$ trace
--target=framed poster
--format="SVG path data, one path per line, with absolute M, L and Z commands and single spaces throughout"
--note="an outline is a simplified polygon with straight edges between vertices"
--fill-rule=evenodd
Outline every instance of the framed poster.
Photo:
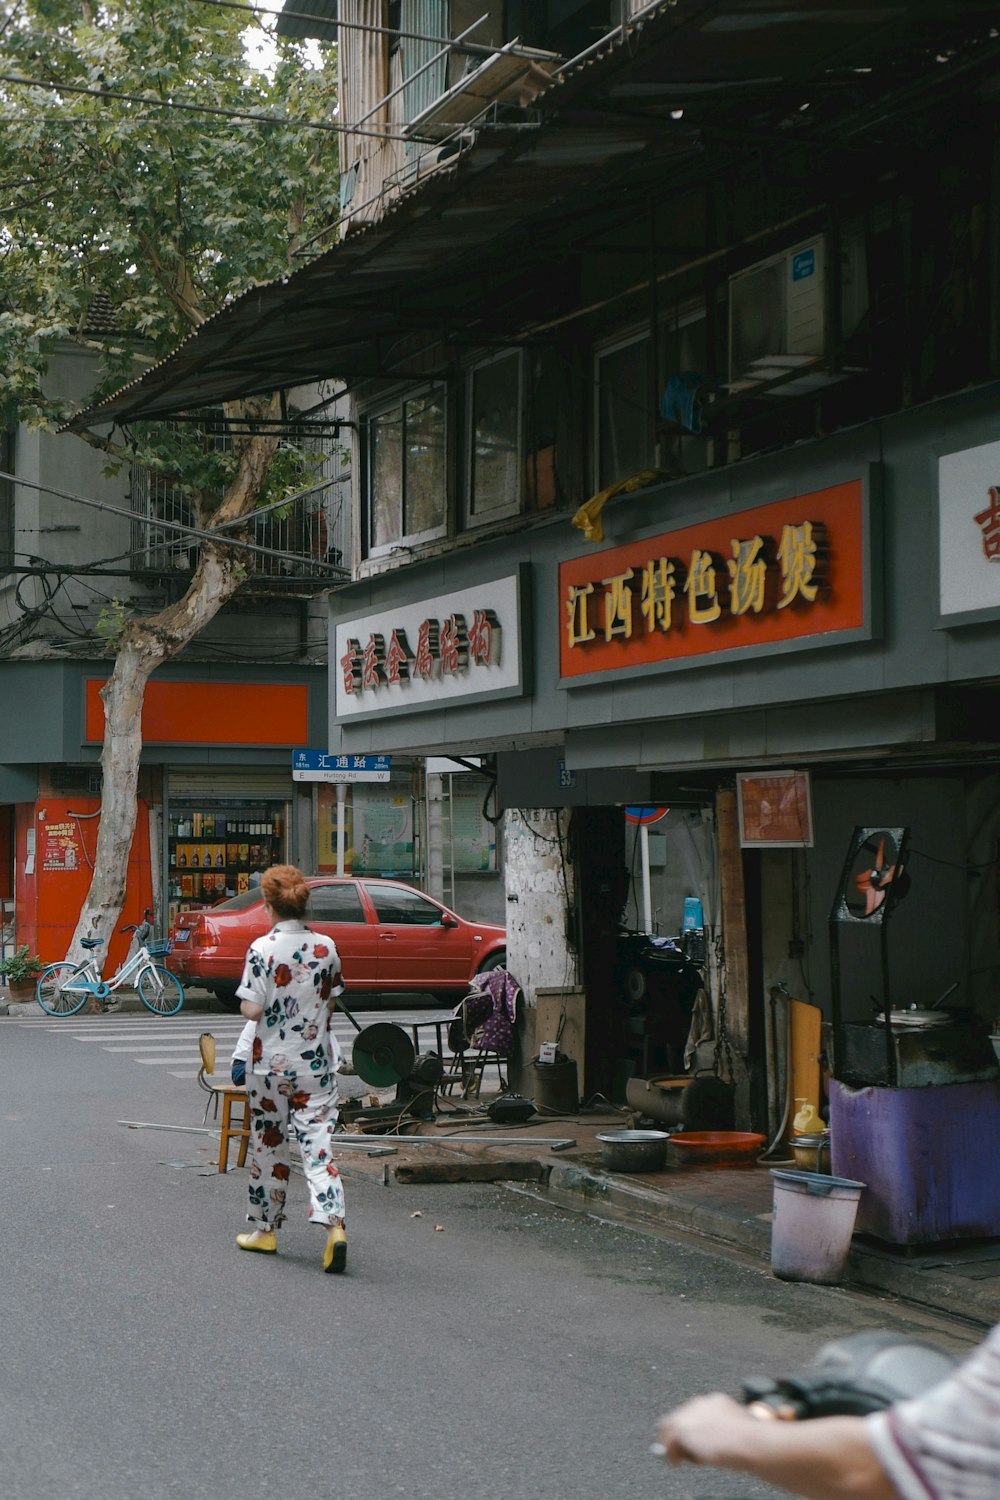
M 740 842 L 742 847 L 811 847 L 814 841 L 813 832 L 810 777 L 808 772 L 783 770 L 765 773 L 740 773 L 736 777 Z

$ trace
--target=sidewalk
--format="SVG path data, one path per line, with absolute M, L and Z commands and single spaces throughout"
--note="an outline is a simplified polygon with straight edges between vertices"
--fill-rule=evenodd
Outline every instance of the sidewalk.
M 495 1126 L 480 1115 L 460 1122 L 449 1114 L 421 1124 L 417 1132 L 423 1138 L 434 1137 L 439 1151 L 426 1144 L 407 1150 L 406 1137 L 370 1136 L 371 1142 L 395 1147 L 399 1153 L 388 1169 L 410 1180 L 495 1179 L 506 1162 L 512 1177 L 537 1181 L 537 1190 L 554 1204 L 660 1233 L 680 1232 L 708 1237 L 717 1249 L 729 1248 L 769 1264 L 773 1194 L 770 1166 L 794 1169 L 794 1163 L 777 1160 L 740 1167 L 668 1167 L 653 1173 L 613 1173 L 602 1168 L 598 1132 L 627 1126 L 623 1114 L 584 1112 L 574 1116 L 549 1116 L 518 1126 Z M 913 1301 L 986 1327 L 1000 1320 L 1000 1240 L 954 1242 L 946 1247 L 892 1248 L 856 1234 L 843 1284 Z
M 544 1114 L 523 1125 L 499 1126 L 457 1101 L 442 1097 L 437 1119 L 418 1124 L 422 1144 L 408 1146 L 409 1135 L 365 1135 L 373 1154 L 356 1147 L 343 1149 L 342 1162 L 366 1174 L 397 1173 L 408 1180 L 522 1180 L 557 1206 L 610 1219 L 653 1232 L 703 1236 L 717 1249 L 748 1255 L 769 1266 L 773 1188 L 769 1167 L 794 1165 L 776 1160 L 743 1167 L 667 1167 L 655 1173 L 613 1173 L 603 1169 L 598 1132 L 627 1126 L 626 1113 L 585 1111 L 572 1116 Z M 883 1295 L 897 1296 L 986 1327 L 1000 1320 L 1000 1239 L 895 1250 L 869 1238 L 855 1236 L 843 1285 Z M 189 1013 L 226 1014 L 208 991 L 186 991 L 185 1008 Z M 342 1079 L 345 1098 L 372 1092 L 359 1079 Z M 39 1008 L 34 1002 L 9 1006 L 9 1014 L 39 1016 Z M 135 996 L 125 996 L 123 1011 L 144 1010 Z M 377 1091 L 385 1104 L 395 1096 L 392 1089 Z

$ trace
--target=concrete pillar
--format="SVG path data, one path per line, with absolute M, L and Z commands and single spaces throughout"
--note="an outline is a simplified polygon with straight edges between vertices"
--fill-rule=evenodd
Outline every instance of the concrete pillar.
M 524 997 L 524 1025 L 518 1029 L 517 1055 L 511 1062 L 511 1087 L 531 1096 L 530 1060 L 535 1054 L 535 990 L 561 988 L 574 991 L 579 983 L 578 959 L 568 940 L 575 904 L 574 873 L 568 847 L 570 812 L 565 809 L 511 809 L 504 814 L 507 967 L 520 984 Z

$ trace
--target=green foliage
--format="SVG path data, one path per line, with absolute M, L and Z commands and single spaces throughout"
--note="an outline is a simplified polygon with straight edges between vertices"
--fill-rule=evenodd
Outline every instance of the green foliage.
M 108 650 L 114 652 L 124 632 L 128 619 L 128 613 L 124 604 L 118 597 L 114 597 L 109 604 L 101 608 L 94 628 L 97 635 L 103 639 Z
M 9 984 L 36 978 L 44 966 L 40 956 L 30 954 L 28 944 L 22 944 L 9 954 L 0 959 L 0 978 Z
M 332 49 L 320 67 L 310 66 L 298 43 L 277 42 L 275 67 L 265 73 L 249 65 L 241 34 L 252 23 L 246 12 L 181 0 L 97 4 L 90 0 L 20 0 L 0 33 L 0 74 L 32 80 L 37 86 L 0 82 L 0 160 L 4 161 L 0 221 L 0 402 L 13 400 L 23 421 L 51 425 L 130 379 L 248 286 L 285 274 L 294 266 L 296 245 L 331 224 L 337 217 L 337 134 L 302 123 L 332 120 L 336 100 Z M 192 492 L 217 492 L 232 471 L 232 456 L 209 452 L 197 439 L 185 444 L 150 429 L 136 446 Z M 70 339 L 103 351 L 96 387 L 75 400 L 48 385 L 46 358 L 54 343 Z M 252 118 L 200 111 L 204 106 Z

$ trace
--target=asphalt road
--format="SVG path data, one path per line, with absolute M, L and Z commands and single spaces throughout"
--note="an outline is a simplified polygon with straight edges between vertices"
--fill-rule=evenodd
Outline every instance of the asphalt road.
M 705 1242 L 676 1243 L 553 1209 L 528 1195 L 496 1187 L 384 1185 L 370 1167 L 345 1165 L 350 1249 L 347 1275 L 324 1277 L 318 1265 L 323 1236 L 305 1222 L 303 1185 L 293 1176 L 291 1216 L 277 1258 L 247 1255 L 234 1246 L 245 1217 L 246 1172 L 216 1173 L 213 1140 L 199 1134 L 122 1127 L 120 1120 L 199 1127 L 204 1106 L 194 1083 L 164 1066 L 144 1065 L 136 1048 L 111 1053 L 70 1020 L 43 1026 L 0 1018 L 3 1223 L 0 1488 L 7 1500 L 184 1500 L 288 1494 L 407 1496 L 419 1500 L 486 1494 L 508 1500 L 760 1496 L 768 1489 L 705 1472 L 667 1470 L 648 1453 L 655 1418 L 665 1406 L 709 1385 L 736 1390 L 745 1374 L 798 1368 L 824 1340 L 857 1327 L 892 1326 L 965 1348 L 977 1337 L 954 1324 L 841 1290 L 778 1282 L 758 1266 L 714 1254 Z M 93 1021 L 111 1034 L 118 1017 Z

